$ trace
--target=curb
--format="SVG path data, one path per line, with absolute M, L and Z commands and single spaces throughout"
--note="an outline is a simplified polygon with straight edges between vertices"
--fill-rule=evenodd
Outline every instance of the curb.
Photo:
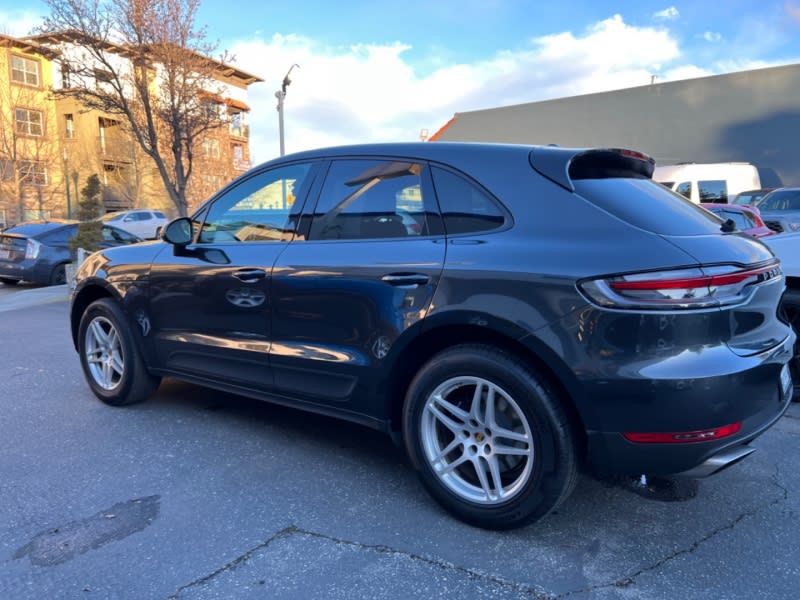
M 27 290 L 22 290 L 0 296 L 0 312 L 3 312 L 27 308 L 34 306 L 68 300 L 69 294 L 69 286 L 65 285 L 51 286 Z

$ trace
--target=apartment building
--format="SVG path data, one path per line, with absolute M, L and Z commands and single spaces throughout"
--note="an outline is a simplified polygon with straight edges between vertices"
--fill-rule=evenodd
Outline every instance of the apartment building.
M 68 91 L 75 83 L 60 58 L 62 54 L 80 48 L 76 38 L 66 33 L 54 33 L 22 39 L 0 36 L 0 49 L 8 68 L 0 70 L 0 87 L 11 92 L 3 94 L 17 99 L 13 102 L 0 100 L 0 113 L 13 127 L 0 127 L 0 137 L 6 129 L 18 139 L 17 160 L 0 145 L 0 174 L 9 171 L 11 163 L 16 164 L 18 194 L 12 189 L 11 180 L 0 180 L 0 211 L 5 211 L 5 224 L 37 217 L 75 217 L 82 188 L 90 175 L 97 174 L 103 185 L 103 203 L 106 211 L 146 207 L 174 214 L 175 210 L 152 160 L 142 152 L 129 131 L 124 118 L 85 107 Z M 194 149 L 193 174 L 186 192 L 190 212 L 218 189 L 250 167 L 247 87 L 263 79 L 225 63 L 199 56 L 210 69 L 214 82 L 214 92 L 208 94 L 209 105 L 219 112 L 223 126 L 210 131 Z M 107 51 L 121 64 L 128 59 L 124 47 L 108 44 Z M 98 68 L 96 85 L 102 85 L 105 73 Z
M 67 209 L 62 152 L 58 132 L 56 108 L 51 96 L 53 51 L 37 43 L 0 34 L 0 227 L 25 220 L 66 216 Z

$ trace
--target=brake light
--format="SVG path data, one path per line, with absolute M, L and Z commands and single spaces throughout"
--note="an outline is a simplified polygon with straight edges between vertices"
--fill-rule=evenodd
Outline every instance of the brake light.
M 637 159 L 648 162 L 652 162 L 653 160 L 651 157 L 643 153 L 637 151 L 626 149 L 618 149 L 617 151 L 623 156 Z
M 25 255 L 25 259 L 35 259 L 38 257 L 41 245 L 38 241 L 31 239 L 27 240 Z
M 640 309 L 673 310 L 705 308 L 731 305 L 746 302 L 756 285 L 783 278 L 778 261 L 773 261 L 768 264 L 755 267 L 743 268 L 733 265 L 709 266 L 676 270 L 621 275 L 579 282 L 579 289 L 594 303 L 605 307 L 621 309 Z
M 637 443 L 690 443 L 716 440 L 736 434 L 741 430 L 741 422 L 735 423 L 712 429 L 684 432 L 649 432 L 645 433 L 631 432 L 626 432 L 622 434 L 626 440 Z

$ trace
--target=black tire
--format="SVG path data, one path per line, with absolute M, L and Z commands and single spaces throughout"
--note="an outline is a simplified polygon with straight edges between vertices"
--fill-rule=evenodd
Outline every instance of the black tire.
M 50 278 L 49 285 L 61 285 L 66 284 L 66 264 L 60 264 L 55 267 L 52 272 Z
M 114 406 L 123 406 L 143 401 L 153 394 L 160 383 L 160 378 L 149 374 L 133 337 L 134 333 L 129 326 L 120 308 L 111 299 L 102 298 L 89 305 L 81 318 L 78 335 L 78 348 L 81 364 L 88 384 L 94 394 L 104 403 Z M 103 344 L 103 335 L 109 343 Z
M 461 345 L 439 353 L 420 369 L 408 389 L 403 413 L 403 432 L 406 449 L 426 489 L 446 509 L 463 521 L 486 529 L 508 529 L 529 524 L 547 515 L 568 497 L 578 480 L 578 460 L 574 432 L 566 412 L 557 398 L 531 367 L 506 351 L 483 345 Z M 486 410 L 489 397 L 493 398 L 493 419 Z M 482 465 L 483 479 L 475 465 Z M 516 439 L 503 434 L 513 434 Z
M 14 286 L 18 284 L 19 280 L 15 279 L 5 278 L 0 278 L 0 282 L 1 282 L 5 285 L 10 286 Z
M 793 402 L 800 402 L 800 289 L 788 289 L 784 294 L 781 305 L 785 316 L 793 328 L 798 338 L 795 342 L 793 357 L 790 362 L 790 370 L 794 384 L 794 393 L 792 399 Z

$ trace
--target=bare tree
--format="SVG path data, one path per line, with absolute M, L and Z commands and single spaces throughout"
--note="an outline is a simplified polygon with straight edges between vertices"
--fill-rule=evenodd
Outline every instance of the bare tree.
M 187 215 L 187 188 L 193 169 L 195 148 L 208 132 L 223 125 L 225 114 L 218 76 L 224 72 L 227 54 L 216 60 L 210 57 L 217 47 L 206 41 L 206 29 L 195 27 L 195 19 L 200 0 L 45 0 L 51 11 L 38 38 L 58 44 L 61 54 L 62 79 L 67 86 L 56 90 L 57 94 L 74 95 L 85 108 L 120 117 L 144 153 L 153 160 L 166 190 L 180 215 Z

